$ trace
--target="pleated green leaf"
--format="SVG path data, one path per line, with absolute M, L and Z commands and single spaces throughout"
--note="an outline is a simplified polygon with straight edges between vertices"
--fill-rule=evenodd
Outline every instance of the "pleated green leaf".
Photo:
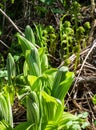
M 81 126 L 81 124 L 85 122 L 85 120 L 84 119 L 81 119 L 78 116 L 73 115 L 67 112 L 63 112 L 63 114 L 62 114 L 62 118 L 58 121 L 58 124 L 59 124 L 58 129 L 66 129 L 66 130 L 78 130 L 78 127 L 79 127 L 79 129 L 82 128 L 80 127 Z M 78 125 L 77 128 L 75 129 L 75 126 Z M 81 123 L 81 122 L 83 122 Z
M 25 38 L 31 42 L 33 44 L 35 44 L 35 37 L 32 29 L 28 24 L 25 29 Z
M 42 73 L 46 70 L 48 69 L 48 58 L 46 54 L 43 54 L 41 62 L 41 67 Z
M 6 98 L 1 92 L 0 94 L 0 120 L 5 120 L 9 125 L 13 127 L 13 122 L 12 111 L 10 101 L 9 94 L 6 94 Z
M 62 67 L 59 69 L 58 70 L 55 77 L 52 89 L 52 96 L 53 96 L 61 100 L 62 101 L 65 97 L 73 81 L 74 77 L 74 73 L 70 72 L 68 72 L 68 68 L 63 66 L 64 67 Z
M 42 91 L 42 95 L 43 99 L 42 98 L 43 110 L 43 120 L 47 122 L 48 121 L 55 121 L 59 120 L 60 116 L 61 117 L 63 110 L 63 106 L 60 100 L 57 99 L 47 94 L 46 92 Z
M 58 126 L 59 124 L 57 122 L 53 121 L 49 121 L 44 130 L 58 130 Z
M 27 50 L 26 52 L 26 56 L 25 56 L 27 64 L 29 68 L 29 74 L 36 76 L 40 76 L 41 74 L 41 69 L 40 60 L 39 56 L 38 51 L 37 49 L 30 49 L 32 50 Z
M 23 122 L 21 123 L 14 128 L 13 130 L 38 130 L 38 128 L 36 124 L 29 122 Z
M 4 119 L 4 120 L 8 122 L 8 104 L 5 98 L 1 93 L 0 95 L 0 120 Z
M 28 74 L 27 79 L 30 85 L 32 91 L 34 91 L 38 92 L 40 89 L 40 88 L 42 85 L 41 77 L 33 76 L 34 75 L 29 75 Z
M 1 121 L 0 122 L 0 130 L 12 130 L 12 127 L 7 123 L 3 120 Z
M 18 39 L 19 43 L 21 46 L 22 50 L 25 55 L 26 51 L 26 50 L 30 50 L 34 48 L 36 49 L 36 47 L 29 41 L 24 37 L 19 34 L 17 34 Z
M 39 48 L 38 52 L 39 51 L 40 60 L 41 64 L 41 71 L 42 73 L 47 70 L 48 70 L 48 64 L 49 66 L 48 62 L 48 58 L 46 53 L 45 52 L 45 48 L 41 47 L 43 48 Z
M 30 123 L 31 122 L 35 124 L 39 124 L 39 103 L 37 95 L 34 91 L 30 93 L 27 97 L 27 119 Z M 38 125 L 38 127 L 39 127 L 39 126 Z
M 12 83 L 12 77 L 13 79 L 16 75 L 16 72 L 15 63 L 13 58 L 11 54 L 9 52 L 7 59 L 7 66 L 8 78 L 8 82 L 10 86 Z
M 29 69 L 26 61 L 25 60 L 23 67 L 23 72 L 25 77 L 28 75 L 29 71 Z
M 28 75 L 27 78 L 28 81 L 31 87 L 33 84 L 34 84 L 37 79 L 37 77 L 32 75 Z
M 61 68 L 57 70 L 57 72 L 55 76 L 54 82 L 52 88 L 52 96 L 56 97 L 56 95 L 58 92 L 59 86 L 61 82 L 65 80 L 65 75 L 67 71 L 68 73 L 68 67 L 63 67 L 65 66 L 61 67 Z
M 65 80 L 61 82 L 58 88 L 55 96 L 62 101 L 65 97 L 66 96 L 71 85 L 73 81 L 74 77 L 74 73 L 72 72 L 68 72 L 67 71 Z

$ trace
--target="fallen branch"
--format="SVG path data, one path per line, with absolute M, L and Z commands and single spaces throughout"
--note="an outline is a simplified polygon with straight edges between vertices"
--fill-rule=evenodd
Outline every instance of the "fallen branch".
M 96 76 L 87 76 L 89 77 L 84 76 L 80 76 L 78 79 L 78 85 L 80 83 L 89 82 L 96 83 Z M 77 78 L 76 79 L 77 81 Z
M 92 44 L 92 46 L 89 51 L 84 60 L 82 64 L 78 74 L 77 77 L 76 81 L 75 82 L 71 92 L 70 91 L 70 96 L 72 94 L 77 83 L 80 76 L 82 70 L 86 62 L 86 61 L 93 50 L 96 46 L 96 39 L 95 39 Z
M 9 21 L 15 28 L 22 36 L 24 36 L 24 32 L 23 34 L 22 32 L 17 26 L 6 13 L 1 9 L 0 10 L 0 11 Z
M 9 46 L 5 44 L 2 40 L 0 40 L 0 44 L 1 42 L 5 47 L 9 49 Z

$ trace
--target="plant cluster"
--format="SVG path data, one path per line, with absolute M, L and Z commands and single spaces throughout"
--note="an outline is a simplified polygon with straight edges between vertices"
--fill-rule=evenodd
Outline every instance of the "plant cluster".
M 52 19 L 54 19 L 54 17 L 56 22 L 56 14 L 57 15 L 62 18 L 60 18 L 60 23 L 58 29 L 55 29 L 51 24 L 46 27 L 46 25 L 43 26 L 42 24 L 34 24 L 36 31 L 35 33 L 37 37 L 36 39 L 36 43 L 40 46 L 41 46 L 45 47 L 48 52 L 55 57 L 59 57 L 60 59 L 60 61 L 65 61 L 65 65 L 67 65 L 71 62 L 68 59 L 71 55 L 75 53 L 77 58 L 76 57 L 75 68 L 74 66 L 75 70 L 79 61 L 79 57 L 81 49 L 84 49 L 86 46 L 86 40 L 87 40 L 90 28 L 90 23 L 88 22 L 84 22 L 86 23 L 82 24 L 82 16 L 80 12 L 81 6 L 77 0 L 72 0 L 74 1 L 68 0 L 70 1 L 65 0 L 61 0 L 57 1 L 53 0 L 34 0 L 26 2 L 26 0 L 23 1 L 25 2 L 19 1 L 22 3 L 20 3 L 23 9 L 22 10 L 20 15 L 14 12 L 14 14 L 9 11 L 9 16 L 13 18 L 12 19 L 18 15 L 18 18 L 21 14 L 24 18 L 30 19 L 32 16 L 35 17 L 37 16 L 42 19 L 47 20 L 47 15 L 50 14 L 52 15 Z M 9 1 L 5 0 L 1 3 L 3 9 L 4 7 L 5 4 L 3 3 L 9 3 L 7 2 Z M 17 3 L 16 2 L 15 0 L 10 0 L 10 1 L 13 6 Z M 1 25 L 0 30 L 2 35 L 2 30 L 4 30 L 5 29 L 1 29 L 5 26 Z M 59 7 L 57 9 L 56 5 L 57 5 L 59 4 L 60 8 Z M 30 14 L 31 9 L 35 10 L 32 12 Z M 26 7 L 25 9 L 25 5 L 26 3 Z M 28 23 L 32 24 L 30 22 L 30 21 Z M 62 6 L 62 9 L 59 9 L 61 8 Z M 4 20 L 3 23 L 5 23 Z M 63 16 L 61 15 L 64 14 Z M 17 13 L 17 10 L 16 12 Z M 34 12 L 34 15 L 33 13 Z
M 18 5 L 16 1 L 17 0 L 3 0 L 0 4 L 1 8 L 6 10 L 7 5 L 9 2 L 12 6 L 17 5 L 14 14 L 12 10 L 9 10 L 8 14 L 13 20 L 15 17 L 20 18 L 21 15 L 25 20 L 27 17 L 29 25 L 30 22 L 34 30 L 32 30 L 30 26 L 26 26 L 25 30 L 24 37 L 19 34 L 16 35 L 19 44 L 17 44 L 17 41 L 13 41 L 10 50 L 11 53 L 8 54 L 6 68 L 4 68 L 4 59 L 1 53 L 0 58 L 1 59 L 0 64 L 0 80 L 0 130 L 22 130 L 20 129 L 28 130 L 75 130 L 84 129 L 90 124 L 86 120 L 88 113 L 84 113 L 76 115 L 73 115 L 65 111 L 64 101 L 69 89 L 71 86 L 74 79 L 74 73 L 69 71 L 67 67 L 63 66 L 59 69 L 51 67 L 49 63 L 48 56 L 49 52 L 53 57 L 59 57 L 60 61 L 64 60 L 65 64 L 63 65 L 69 65 L 70 61 L 69 62 L 69 58 L 72 54 L 76 55 L 75 67 L 73 68 L 76 69 L 79 61 L 80 55 L 80 51 L 86 47 L 86 42 L 91 27 L 89 22 L 83 23 L 81 20 L 82 16 L 80 12 L 81 5 L 75 0 L 27 0 L 29 1 L 24 0 L 20 0 Z M 23 105 L 26 111 L 26 122 L 21 123 L 16 126 L 14 126 L 12 107 L 14 105 L 15 97 L 17 98 L 21 105 Z M 58 27 L 55 28 L 51 22 L 46 24 L 46 22 L 43 24 L 32 23 L 30 19 L 31 17 L 35 18 L 37 16 L 41 19 L 47 21 L 47 15 L 52 14 L 52 19 L 56 19 L 56 14 L 60 18 L 58 23 Z M 2 18 L 4 23 L 0 25 L 0 37 L 4 33 L 5 17 L 0 15 L 0 23 Z M 20 13 L 19 11 L 18 13 L 17 8 L 19 4 L 20 5 L 23 7 Z M 93 99 L 93 103 L 96 104 L 96 96 L 94 95 Z M 8 7 L 11 8 L 11 6 Z
M 14 59 L 10 53 L 8 54 L 7 63 L 7 72 L 8 74 L 6 80 L 7 82 L 2 89 L 0 93 L 0 129 L 5 130 L 13 130 L 11 129 L 18 130 L 24 129 L 33 130 L 59 130 L 63 129 L 68 130 L 77 130 L 86 128 L 89 124 L 86 120 L 87 114 L 73 115 L 69 113 L 64 111 L 64 99 L 74 79 L 74 74 L 73 72 L 69 72 L 67 67 L 63 66 L 62 67 L 58 69 L 50 67 L 49 68 L 48 58 L 44 47 L 37 46 L 34 34 L 30 26 L 27 26 L 25 30 L 25 37 L 24 37 L 19 34 L 17 34 L 18 41 L 22 49 L 22 51 L 24 59 L 23 72 L 19 74 L 16 74 L 16 66 L 14 60 Z M 15 95 L 19 100 L 25 108 L 27 112 L 26 116 L 27 120 L 26 122 L 21 123 L 14 128 L 13 124 L 12 107 L 14 100 Z
M 37 38 L 36 39 L 38 45 L 47 49 L 45 50 L 48 52 L 55 57 L 56 57 L 57 52 L 59 56 L 61 61 L 65 60 L 65 65 L 67 65 L 71 62 L 67 59 L 73 54 L 77 54 L 76 55 L 75 70 L 78 64 L 79 59 L 81 50 L 84 49 L 85 49 L 86 45 L 86 40 L 87 42 L 88 35 L 90 28 L 90 24 L 89 22 L 85 22 L 83 26 L 77 26 L 79 27 L 72 26 L 71 22 L 64 19 L 68 16 L 64 15 L 60 20 L 60 24 L 59 33 L 57 32 L 56 31 L 53 26 L 48 26 L 44 28 L 42 25 L 35 25 Z M 59 45 L 59 49 L 58 47 Z

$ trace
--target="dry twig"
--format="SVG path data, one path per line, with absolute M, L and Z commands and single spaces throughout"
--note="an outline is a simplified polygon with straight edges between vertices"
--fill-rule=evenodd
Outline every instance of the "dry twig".
M 71 95 L 72 94 L 75 87 L 77 83 L 80 76 L 82 70 L 86 62 L 86 61 L 93 50 L 96 46 L 96 38 L 93 42 L 93 44 L 85 58 L 79 71 L 77 78 L 75 82 L 72 90 L 70 94 Z
M 9 49 L 9 46 L 5 44 L 1 39 L 0 42 L 1 43 L 6 47 Z
M 21 35 L 24 36 L 24 32 L 23 34 L 22 32 L 17 26 L 6 13 L 5 13 L 1 8 L 0 11 L 10 22 Z

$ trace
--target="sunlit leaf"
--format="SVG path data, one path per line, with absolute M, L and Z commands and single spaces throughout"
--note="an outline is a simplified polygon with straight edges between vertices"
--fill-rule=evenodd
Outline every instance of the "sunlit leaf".
M 7 123 L 3 120 L 1 121 L 0 122 L 0 130 L 12 130 L 12 127 Z
M 31 42 L 33 44 L 35 44 L 35 37 L 32 29 L 28 24 L 25 29 L 25 38 Z
M 23 122 L 21 123 L 14 128 L 14 130 L 31 130 L 28 128 L 31 128 L 32 124 L 31 122 Z
M 8 78 L 8 82 L 10 86 L 12 83 L 12 77 L 13 79 L 16 75 L 16 72 L 15 63 L 13 58 L 11 54 L 9 52 L 7 60 L 7 66 Z
M 27 78 L 30 85 L 31 87 L 37 79 L 37 77 L 36 76 L 28 75 L 28 77 Z
M 47 120 L 45 121 L 55 121 L 59 120 L 59 119 L 61 116 L 63 111 L 63 107 L 61 101 L 47 94 L 46 92 L 42 91 L 43 101 L 44 108 L 43 109 L 44 116 L 46 116 L 43 118 Z

